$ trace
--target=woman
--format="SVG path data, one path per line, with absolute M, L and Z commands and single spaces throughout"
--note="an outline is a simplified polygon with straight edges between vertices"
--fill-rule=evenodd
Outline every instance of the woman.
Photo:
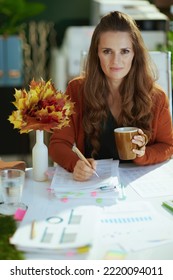
M 115 11 L 110 13 L 102 18 L 99 24 L 97 25 L 93 34 L 89 51 L 85 77 L 83 78 L 79 77 L 69 82 L 66 93 L 70 95 L 72 101 L 75 102 L 75 114 L 72 115 L 70 126 L 58 131 L 54 132 L 50 140 L 49 151 L 52 160 L 72 172 L 75 180 L 83 181 L 89 179 L 96 168 L 96 159 L 111 158 L 118 159 L 118 155 L 115 144 L 114 135 L 114 128 L 122 126 L 133 126 L 138 127 L 139 136 L 135 136 L 132 142 L 138 145 L 138 149 L 133 150 L 137 157 L 132 161 L 139 165 L 147 165 L 162 162 L 170 158 L 173 153 L 173 136 L 171 116 L 169 109 L 168 99 L 166 95 L 163 91 L 155 82 L 154 74 L 148 52 L 145 46 L 140 32 L 134 20 L 129 16 L 123 13 Z M 72 151 L 72 147 L 75 142 L 80 151 L 84 154 L 91 164 L 91 168 L 88 166 Z M 148 143 L 145 142 L 144 132 L 148 137 Z

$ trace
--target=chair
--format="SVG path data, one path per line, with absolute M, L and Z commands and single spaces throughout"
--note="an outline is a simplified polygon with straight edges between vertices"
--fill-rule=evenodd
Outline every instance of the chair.
M 173 113 L 172 108 L 173 107 L 172 100 L 172 88 L 171 69 L 171 52 L 163 51 L 149 51 L 150 56 L 152 60 L 157 68 L 159 76 L 157 83 L 158 81 L 158 83 L 163 89 L 168 96 L 170 105 L 170 109 L 172 117 L 173 117 Z

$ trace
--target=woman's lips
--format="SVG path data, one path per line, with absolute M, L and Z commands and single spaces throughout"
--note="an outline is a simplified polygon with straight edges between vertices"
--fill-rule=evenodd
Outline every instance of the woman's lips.
M 120 71 L 124 68 L 120 67 L 111 67 L 109 68 L 113 71 Z

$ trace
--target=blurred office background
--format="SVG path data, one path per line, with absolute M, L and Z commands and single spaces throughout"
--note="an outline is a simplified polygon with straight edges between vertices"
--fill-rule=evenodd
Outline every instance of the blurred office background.
M 21 134 L 9 123 L 8 118 L 14 108 L 12 104 L 14 92 L 14 88 L 27 88 L 29 83 L 32 78 L 38 79 L 42 78 L 46 80 L 52 79 L 57 89 L 64 91 L 69 80 L 80 73 L 80 65 L 82 56 L 88 49 L 93 30 L 102 15 L 112 10 L 119 10 L 132 15 L 137 22 L 141 30 L 145 43 L 150 51 L 159 50 L 164 50 L 173 48 L 168 41 L 168 37 L 173 33 L 172 23 L 173 19 L 173 0 L 153 0 L 151 1 L 143 0 L 66 0 L 62 1 L 52 0 L 37 0 L 36 2 L 43 4 L 44 8 L 42 12 L 25 20 L 23 27 L 19 35 L 20 38 L 21 50 L 17 44 L 18 53 L 15 52 L 15 42 L 9 40 L 7 47 L 5 47 L 5 57 L 3 44 L 4 34 L 0 34 L 0 129 L 1 133 L 0 140 L 0 157 L 4 160 L 25 160 L 28 166 L 31 166 L 31 151 L 35 141 L 34 137 L 34 133 L 25 134 Z M 19 67 L 15 71 L 11 71 L 11 77 L 6 79 L 3 75 L 2 63 L 6 64 L 8 59 L 8 68 L 11 62 L 12 68 Z M 6 18 L 4 18 L 1 0 L 0 3 L 0 28 Z M 25 2 L 34 3 L 34 0 L 26 0 Z M 48 144 L 49 135 L 44 139 Z M 15 0 L 18 3 L 23 0 Z M 14 75 L 19 72 L 20 76 Z M 6 49 L 8 49 L 8 55 Z

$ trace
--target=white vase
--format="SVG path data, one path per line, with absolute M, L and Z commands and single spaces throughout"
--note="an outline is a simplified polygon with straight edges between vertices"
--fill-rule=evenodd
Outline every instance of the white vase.
M 47 179 L 46 172 L 48 169 L 48 149 L 46 145 L 44 143 L 44 131 L 42 130 L 36 130 L 36 142 L 32 150 L 32 157 L 33 173 L 33 177 L 35 181 L 46 181 Z

